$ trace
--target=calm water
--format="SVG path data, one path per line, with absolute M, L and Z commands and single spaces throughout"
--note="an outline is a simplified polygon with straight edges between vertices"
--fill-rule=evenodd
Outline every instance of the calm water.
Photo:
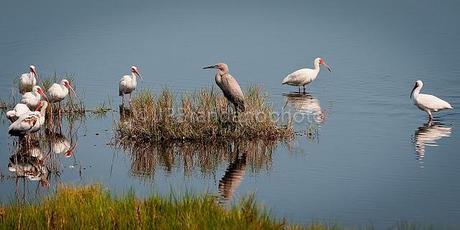
M 460 226 L 460 163 L 459 144 L 460 116 L 458 110 L 439 113 L 433 126 L 426 126 L 426 115 L 411 104 L 409 94 L 415 80 L 420 79 L 425 83 L 424 92 L 432 93 L 448 101 L 455 107 L 460 107 L 460 26 L 460 3 L 456 1 L 352 1 L 231 2 L 227 1 L 109 1 L 105 2 L 84 0 L 75 2 L 54 1 L 26 2 L 22 1 L 4 2 L 0 10 L 0 97 L 4 100 L 16 95 L 13 80 L 33 62 L 42 76 L 68 73 L 74 75 L 78 92 L 88 106 L 93 107 L 104 102 L 110 103 L 115 110 L 104 118 L 91 117 L 72 123 L 64 121 L 63 134 L 71 144 L 78 143 L 74 155 L 68 159 L 61 154 L 53 155 L 52 170 L 60 170 L 60 176 L 50 175 L 49 189 L 61 184 L 80 184 L 101 183 L 118 194 L 133 187 L 141 197 L 153 192 L 188 191 L 219 193 L 224 201 L 231 201 L 252 193 L 276 215 L 295 223 L 305 223 L 317 219 L 352 225 L 373 224 L 379 227 L 388 227 L 400 220 Z M 243 87 L 256 84 L 267 90 L 269 99 L 276 111 L 296 111 L 307 114 L 310 118 L 294 125 L 300 134 L 292 143 L 236 143 L 230 146 L 155 146 L 145 149 L 123 150 L 107 145 L 113 136 L 112 127 L 118 116 L 117 80 L 135 63 L 145 78 L 138 87 L 158 90 L 169 86 L 176 94 L 214 85 L 213 73 L 200 68 L 221 61 L 226 62 Z M 20 198 L 29 200 L 49 190 L 36 181 L 16 181 L 8 168 L 9 157 L 17 151 L 13 139 L 6 135 L 9 123 L 3 116 L 0 125 L 0 171 L 4 177 L 0 182 L 0 199 L 4 201 Z M 296 88 L 279 85 L 283 77 L 297 68 L 311 67 L 313 58 L 322 56 L 333 68 L 334 72 L 322 71 L 305 96 L 289 94 Z

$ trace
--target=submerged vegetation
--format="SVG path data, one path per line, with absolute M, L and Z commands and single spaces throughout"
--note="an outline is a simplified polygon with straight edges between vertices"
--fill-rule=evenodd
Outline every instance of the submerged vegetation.
M 291 124 L 278 124 L 273 116 L 272 109 L 266 104 L 265 97 L 258 87 L 250 87 L 246 93 L 246 111 L 236 115 L 224 97 L 212 89 L 205 89 L 189 94 L 185 94 L 179 99 L 175 98 L 171 92 L 167 89 L 162 90 L 159 95 L 154 95 L 151 91 L 143 90 L 133 98 L 130 110 L 121 110 L 121 118 L 116 127 L 118 141 L 150 142 L 171 141 L 203 141 L 249 139 L 261 139 L 272 140 L 290 138 L 293 134 Z
M 213 229 L 217 228 L 232 229 L 277 229 L 296 228 L 285 223 L 271 218 L 266 210 L 256 205 L 253 196 L 243 200 L 238 204 L 229 209 L 220 206 L 214 197 L 210 195 L 186 195 L 179 198 L 173 195 L 163 197 L 158 195 L 154 195 L 142 200 L 136 198 L 133 193 L 118 197 L 113 197 L 99 186 L 90 186 L 81 188 L 67 187 L 59 187 L 55 196 L 51 196 L 36 204 L 27 204 L 15 203 L 1 207 L 0 214 L 0 228 L 5 229 L 105 229 L 113 228 L 120 229 L 134 228 L 139 229 Z

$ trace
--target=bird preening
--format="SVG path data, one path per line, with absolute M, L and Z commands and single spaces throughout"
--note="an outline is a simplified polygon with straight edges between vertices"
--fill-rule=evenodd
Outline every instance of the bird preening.
M 421 80 L 417 80 L 411 92 L 410 97 L 413 101 L 414 105 L 416 105 L 420 110 L 424 111 L 428 114 L 430 123 L 433 119 L 433 117 L 432 113 L 447 109 L 453 109 L 453 107 L 447 102 L 435 96 L 428 94 L 424 94 L 420 93 L 421 90 L 423 86 L 423 82 Z
M 233 104 L 235 109 L 235 113 L 241 112 L 245 112 L 246 109 L 245 104 L 243 91 L 241 90 L 240 86 L 234 77 L 230 75 L 228 65 L 224 63 L 217 63 L 217 64 L 205 67 L 202 69 L 216 69 L 215 80 L 216 83 L 223 93 L 228 102 Z

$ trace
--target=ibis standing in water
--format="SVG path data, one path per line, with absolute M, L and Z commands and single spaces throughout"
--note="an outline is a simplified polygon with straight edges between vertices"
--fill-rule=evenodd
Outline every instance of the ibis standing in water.
M 421 80 L 417 80 L 411 92 L 411 93 L 410 97 L 412 98 L 414 105 L 415 105 L 421 110 L 426 112 L 429 116 L 429 121 L 431 122 L 433 118 L 432 112 L 437 112 L 441 110 L 448 109 L 453 109 L 453 107 L 447 102 L 435 96 L 427 94 L 421 94 L 420 92 L 423 86 L 423 82 Z
M 30 112 L 22 115 L 14 122 L 9 126 L 9 134 L 13 136 L 18 136 L 22 137 L 28 134 L 33 133 L 39 131 L 45 122 L 45 115 L 48 104 L 46 101 L 39 101 L 35 111 Z
M 205 67 L 202 69 L 216 69 L 215 81 L 216 83 L 222 91 L 226 99 L 235 106 L 235 112 L 238 113 L 238 111 L 244 112 L 245 110 L 244 94 L 235 78 L 229 74 L 229 69 L 227 64 L 223 63 L 219 63 L 217 64 Z
M 64 79 L 63 79 L 60 84 L 55 83 L 47 90 L 49 102 L 52 103 L 58 102 L 59 106 L 59 117 L 61 113 L 62 111 L 61 106 L 61 102 L 69 93 L 69 89 L 76 97 L 76 94 L 69 82 L 68 80 Z
M 285 84 L 293 86 L 298 86 L 299 88 L 299 93 L 300 91 L 300 87 L 303 87 L 303 91 L 305 92 L 305 86 L 310 83 L 316 79 L 320 71 L 320 65 L 324 66 L 331 72 L 332 70 L 330 66 L 326 64 L 323 58 L 318 57 L 314 61 L 314 69 L 310 69 L 306 68 L 300 69 L 288 75 L 283 79 L 282 84 Z
M 131 66 L 131 75 L 125 75 L 120 79 L 119 86 L 119 95 L 121 98 L 121 103 L 123 106 L 124 102 L 124 96 L 125 94 L 129 94 L 129 102 L 131 105 L 131 93 L 136 89 L 137 85 L 137 76 L 138 76 L 142 79 L 143 79 L 139 72 L 138 68 L 135 66 Z
M 42 98 L 43 96 L 46 100 L 47 98 L 42 89 L 40 86 L 33 86 L 32 91 L 33 92 L 28 92 L 23 95 L 22 94 L 21 103 L 25 104 L 32 110 L 34 110 Z
M 37 68 L 33 65 L 31 65 L 29 66 L 30 72 L 28 73 L 24 73 L 20 76 L 19 87 L 20 93 L 23 94 L 32 90 L 33 86 L 35 86 L 37 82 L 38 75 L 36 69 Z

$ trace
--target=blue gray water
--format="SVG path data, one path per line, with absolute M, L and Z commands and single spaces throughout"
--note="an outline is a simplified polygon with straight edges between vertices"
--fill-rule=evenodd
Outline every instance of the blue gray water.
M 432 93 L 448 101 L 455 107 L 460 107 L 460 28 L 459 1 L 447 1 L 265 1 L 55 1 L 5 1 L 0 9 L 0 96 L 4 100 L 15 94 L 13 80 L 33 63 L 42 76 L 70 74 L 74 76 L 78 93 L 90 108 L 106 102 L 116 109 L 119 101 L 117 89 L 118 80 L 134 64 L 138 66 L 145 79 L 138 88 L 158 90 L 168 86 L 175 94 L 213 86 L 213 73 L 200 68 L 218 62 L 226 62 L 243 87 L 259 85 L 265 89 L 276 112 L 283 109 L 307 112 L 311 119 L 296 124 L 296 131 L 304 133 L 289 144 L 277 144 L 264 159 L 213 159 L 217 163 L 209 169 L 196 162 L 192 164 L 178 155 L 173 159 L 163 159 L 154 153 L 155 166 L 138 164 L 131 153 L 107 145 L 113 136 L 112 129 L 117 113 L 110 113 L 104 118 L 89 117 L 70 128 L 64 124 L 64 134 L 78 144 L 73 157 L 55 156 L 61 176 L 50 178 L 50 188 L 59 184 L 81 184 L 100 183 L 118 194 L 133 188 L 141 197 L 153 192 L 186 191 L 218 193 L 220 181 L 231 161 L 235 172 L 231 175 L 239 184 L 231 185 L 233 200 L 252 193 L 278 217 L 285 217 L 293 223 L 307 223 L 312 220 L 322 220 L 350 225 L 373 224 L 380 227 L 390 226 L 400 220 L 460 226 L 460 172 L 459 135 L 460 115 L 457 109 L 436 114 L 437 124 L 426 128 L 426 115 L 411 104 L 409 94 L 415 80 L 420 79 L 426 83 L 423 92 Z M 21 196 L 31 199 L 47 190 L 34 181 L 16 182 L 8 168 L 8 159 L 14 150 L 14 139 L 7 136 L 8 121 L 2 118 L 0 125 L 0 171 L 4 177 L 0 182 L 0 199 L 6 201 Z M 333 68 L 332 74 L 323 70 L 318 78 L 308 89 L 310 96 L 296 98 L 285 95 L 297 89 L 279 84 L 283 77 L 294 70 L 312 66 L 313 58 L 322 56 Z

